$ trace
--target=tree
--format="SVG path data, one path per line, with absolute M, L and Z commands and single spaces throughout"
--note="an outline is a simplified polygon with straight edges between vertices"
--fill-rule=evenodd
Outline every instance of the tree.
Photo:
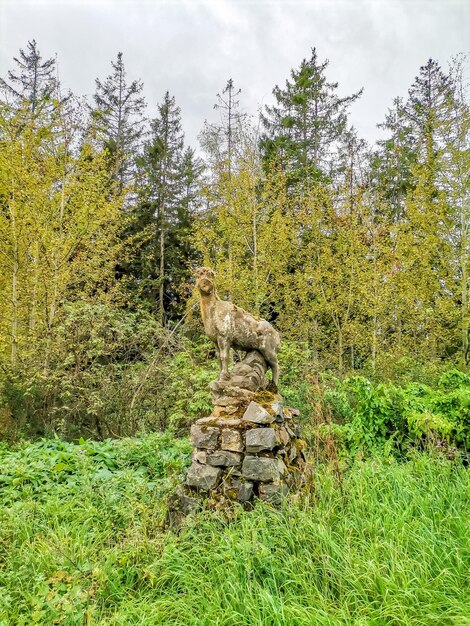
M 114 264 L 116 259 L 118 216 L 121 198 L 109 197 L 109 176 L 106 170 L 105 155 L 97 152 L 88 144 L 84 144 L 79 153 L 72 152 L 70 132 L 80 132 L 69 120 L 62 120 L 68 127 L 59 133 L 57 122 L 39 128 L 31 121 L 19 135 L 15 131 L 18 120 L 9 116 L 0 116 L 0 228 L 2 275 L 0 282 L 0 300 L 3 314 L 0 326 L 0 351 L 9 353 L 12 365 L 16 366 L 31 349 L 42 352 L 44 370 L 48 367 L 52 334 L 58 314 L 65 300 L 101 298 L 110 298 L 114 288 Z
M 442 160 L 443 164 L 441 175 L 442 185 L 447 197 L 451 215 L 451 225 L 448 235 L 453 251 L 453 266 L 452 271 L 455 279 L 454 304 L 460 313 L 458 326 L 461 338 L 462 361 L 467 365 L 470 361 L 470 107 L 466 85 L 464 79 L 465 65 L 468 60 L 463 55 L 452 59 L 449 75 L 452 92 L 452 110 L 443 126 L 442 131 L 446 154 Z
M 143 134 L 143 114 L 146 105 L 141 93 L 143 89 L 143 83 L 139 80 L 133 80 L 129 85 L 127 81 L 122 52 L 118 52 L 116 61 L 111 62 L 113 71 L 102 83 L 97 77 L 94 97 L 95 105 L 91 112 L 95 131 L 102 144 L 109 151 L 111 166 L 111 170 L 120 190 L 128 183 L 134 162 L 134 157 L 138 151 Z
M 14 56 L 14 60 L 18 67 L 17 72 L 11 70 L 7 73 L 10 82 L 0 77 L 0 89 L 7 97 L 11 97 L 17 108 L 26 100 L 32 115 L 36 114 L 38 107 L 42 108 L 51 104 L 51 99 L 57 92 L 56 63 L 54 58 L 43 61 L 34 39 L 28 42 L 27 51 L 20 49 L 19 58 Z
M 181 311 L 181 284 L 187 282 L 189 264 L 192 254 L 189 242 L 202 165 L 191 149 L 184 150 L 184 136 L 181 125 L 181 113 L 174 100 L 167 91 L 162 103 L 158 105 L 158 116 L 151 121 L 151 133 L 139 162 L 140 192 L 131 227 L 135 257 L 130 263 L 128 270 L 133 277 L 141 298 L 155 306 L 155 299 L 160 323 L 165 324 L 171 316 L 179 315 Z
M 350 105 L 361 96 L 362 90 L 350 96 L 341 98 L 337 95 L 338 83 L 328 83 L 325 74 L 329 61 L 319 62 L 315 48 L 312 48 L 311 59 L 303 60 L 298 70 L 291 70 L 291 80 L 286 80 L 286 87 L 282 89 L 276 85 L 273 91 L 275 105 L 266 106 L 261 118 L 265 130 L 260 145 L 265 160 L 278 159 L 289 174 L 293 183 L 310 178 L 317 179 L 326 177 L 329 173 L 331 156 L 338 140 L 347 128 L 347 112 Z
M 229 183 L 233 172 L 236 168 L 238 160 L 243 154 L 247 133 L 247 114 L 239 110 L 240 102 L 238 97 L 241 93 L 241 89 L 236 89 L 233 79 L 229 79 L 221 94 L 217 93 L 217 102 L 213 108 L 220 111 L 220 124 L 205 122 L 203 130 L 199 137 L 201 145 L 207 156 L 208 162 L 212 169 L 220 174 L 226 172 Z
M 414 183 L 412 175 L 412 171 L 417 159 L 416 141 L 406 116 L 403 101 L 399 98 L 394 98 L 393 108 L 389 109 L 385 121 L 377 126 L 388 133 L 387 139 L 377 141 L 378 148 L 375 152 L 371 164 L 371 177 L 377 194 L 383 201 L 382 205 L 387 211 L 393 221 L 402 219 L 404 215 L 404 205 L 407 193 L 413 188 Z
M 297 246 L 296 235 L 292 221 L 292 199 L 287 195 L 285 174 L 273 164 L 267 173 L 263 174 L 256 149 L 247 148 L 244 157 L 239 160 L 237 171 L 232 173 L 230 189 L 231 193 L 230 203 L 214 185 L 205 187 L 204 194 L 206 205 L 199 215 L 195 225 L 194 244 L 204 263 L 216 269 L 218 290 L 221 297 L 228 297 L 241 306 L 270 320 L 276 319 L 277 326 L 282 329 L 292 329 L 291 318 L 291 309 L 288 305 L 290 293 L 289 274 Z

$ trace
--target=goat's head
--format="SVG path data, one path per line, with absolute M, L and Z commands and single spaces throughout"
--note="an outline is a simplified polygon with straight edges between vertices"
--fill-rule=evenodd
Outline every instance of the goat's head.
M 205 267 L 200 267 L 195 271 L 196 279 L 196 286 L 202 294 L 206 295 L 210 295 L 215 289 L 215 273 L 212 269 Z

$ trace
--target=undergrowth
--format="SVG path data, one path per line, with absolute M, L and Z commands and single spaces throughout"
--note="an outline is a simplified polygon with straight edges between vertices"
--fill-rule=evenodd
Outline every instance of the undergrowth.
M 391 625 L 470 625 L 469 473 L 461 464 L 426 454 L 416 454 L 406 463 L 376 459 L 354 463 L 340 479 L 326 467 L 318 468 L 310 492 L 290 499 L 279 510 L 260 503 L 250 512 L 239 511 L 229 523 L 208 510 L 190 518 L 179 534 L 164 530 L 165 498 L 183 472 L 189 456 L 189 443 L 158 434 L 141 438 L 99 443 L 83 441 L 74 445 L 55 440 L 1 449 L 0 510 L 0 625 L 9 626 L 62 624 L 234 626 Z

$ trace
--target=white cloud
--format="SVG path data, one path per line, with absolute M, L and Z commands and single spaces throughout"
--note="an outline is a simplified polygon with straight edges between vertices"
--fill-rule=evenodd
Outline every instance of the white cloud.
M 50 1 L 0 0 L 0 75 L 4 76 L 12 65 L 12 57 L 34 37 L 45 58 L 57 53 L 63 83 L 79 94 L 93 94 L 95 77 L 104 78 L 110 71 L 110 61 L 122 50 L 129 78 L 142 78 L 151 115 L 155 115 L 157 103 L 168 88 L 181 107 L 187 136 L 193 145 L 205 118 L 218 115 L 212 110 L 217 95 L 230 76 L 242 90 L 241 102 L 250 113 L 256 114 L 259 105 L 270 101 L 273 85 L 284 83 L 291 69 L 309 56 L 311 47 L 316 46 L 320 59 L 329 58 L 328 79 L 339 82 L 340 93 L 346 95 L 365 87 L 364 96 L 352 107 L 351 118 L 361 135 L 372 141 L 379 135 L 375 125 L 382 121 L 395 95 L 404 96 L 419 68 L 431 56 L 445 66 L 451 56 L 467 49 L 470 38 L 470 2 L 448 0 L 366 0 L 292 1 L 244 0 L 197 1 L 105 0 L 87 2 L 76 0 Z

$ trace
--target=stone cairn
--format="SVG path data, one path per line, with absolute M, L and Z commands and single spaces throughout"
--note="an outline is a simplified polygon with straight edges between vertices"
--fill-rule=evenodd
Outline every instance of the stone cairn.
M 259 351 L 251 351 L 233 368 L 229 380 L 214 381 L 210 386 L 214 407 L 212 415 L 198 420 L 191 426 L 190 438 L 193 448 L 191 465 L 178 496 L 179 503 L 178 508 L 185 513 L 198 506 L 203 498 L 220 503 L 236 501 L 247 507 L 257 498 L 277 504 L 288 491 L 298 489 L 304 481 L 305 457 L 305 443 L 300 437 L 300 426 L 293 420 L 299 414 L 297 410 L 284 406 L 281 396 L 268 391 L 267 364 Z
M 206 334 L 214 343 L 220 366 L 219 379 L 209 384 L 214 407 L 211 415 L 198 420 L 191 426 L 192 463 L 182 486 L 170 499 L 168 510 L 168 524 L 177 526 L 188 512 L 199 507 L 203 498 L 217 508 L 231 501 L 236 501 L 247 507 L 257 498 L 278 504 L 288 491 L 299 487 L 305 481 L 305 442 L 300 439 L 300 429 L 293 419 L 299 412 L 284 406 L 281 396 L 268 390 L 269 384 L 266 374 L 269 365 L 272 371 L 272 387 L 276 388 L 279 376 L 277 354 L 281 336 L 267 321 L 254 316 L 228 301 L 221 300 L 217 295 L 215 287 L 215 272 L 210 268 L 202 267 L 196 270 L 196 287 L 199 291 L 201 314 Z M 245 356 L 228 372 L 230 349 L 245 349 Z

